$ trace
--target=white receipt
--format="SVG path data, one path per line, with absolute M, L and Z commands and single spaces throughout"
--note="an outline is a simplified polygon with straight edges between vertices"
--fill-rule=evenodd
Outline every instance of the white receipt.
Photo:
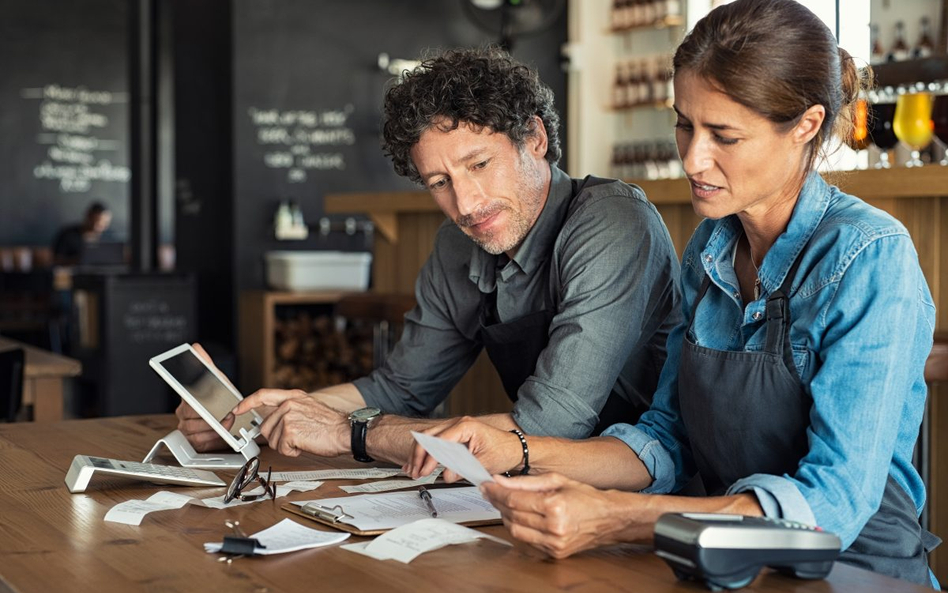
M 432 518 L 415 521 L 392 530 L 371 541 L 341 546 L 345 549 L 381 560 L 391 559 L 408 564 L 419 555 L 445 546 L 466 543 L 481 539 L 485 539 L 510 546 L 510 543 L 500 538 L 440 519 Z
M 492 477 L 476 458 L 467 448 L 464 444 L 449 441 L 433 436 L 412 431 L 412 435 L 415 439 L 433 458 L 449 469 L 460 475 L 477 487 L 484 482 L 493 482 Z
M 113 506 L 106 514 L 104 520 L 114 522 L 131 525 L 139 525 L 146 514 L 153 512 L 181 508 L 186 504 L 197 499 L 188 496 L 166 491 L 162 491 L 153 495 L 146 500 L 128 500 Z
M 340 469 L 304 471 L 272 472 L 270 479 L 274 481 L 324 480 L 351 479 L 382 479 L 404 474 L 399 468 L 363 468 L 361 469 Z
M 443 467 L 438 467 L 430 474 L 416 480 L 405 479 L 399 480 L 389 480 L 373 482 L 360 485 L 346 485 L 338 487 L 342 490 L 349 493 L 383 492 L 411 488 L 417 488 L 418 486 L 427 485 L 434 483 L 443 471 Z
M 178 509 L 189 503 L 194 505 L 217 509 L 229 508 L 271 500 L 268 497 L 246 502 L 237 499 L 225 504 L 222 496 L 199 499 L 168 491 L 162 491 L 153 495 L 146 500 L 128 500 L 113 506 L 104 517 L 105 521 L 114 522 L 131 525 L 140 525 L 144 517 L 151 512 Z M 293 482 L 276 486 L 277 497 L 283 497 L 293 491 L 310 491 L 319 487 L 323 482 Z M 263 493 L 263 488 L 259 487 L 243 493 L 250 495 Z
M 326 532 L 313 529 L 303 526 L 288 518 L 268 528 L 249 536 L 258 540 L 263 547 L 254 549 L 254 555 L 271 555 L 330 545 L 342 542 L 349 537 L 349 533 Z M 205 550 L 209 553 L 218 553 L 223 546 L 222 542 L 204 543 Z

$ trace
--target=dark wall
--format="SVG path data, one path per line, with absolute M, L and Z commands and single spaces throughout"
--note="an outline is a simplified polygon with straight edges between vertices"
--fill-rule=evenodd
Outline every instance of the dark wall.
M 419 0 L 396 2 L 389 0 L 324 0 L 318 3 L 307 0 L 244 0 L 233 3 L 234 44 L 233 113 L 236 285 L 238 289 L 263 288 L 264 279 L 263 253 L 278 249 L 362 249 L 361 237 L 313 237 L 303 242 L 286 242 L 273 240 L 272 220 L 280 200 L 296 200 L 311 225 L 323 214 L 322 199 L 326 193 L 418 189 L 415 185 L 397 176 L 379 146 L 379 122 L 385 84 L 392 76 L 377 66 L 380 52 L 393 58 L 416 59 L 425 49 L 472 46 L 499 39 L 475 27 L 463 13 L 461 0 Z M 560 66 L 559 49 L 566 40 L 566 12 L 547 33 L 516 40 L 514 56 L 537 67 L 543 80 L 554 89 L 561 114 L 565 115 L 566 77 Z
M 44 0 L 40 1 L 0 0 L 0 157 L 0 244 L 47 245 L 62 224 L 78 222 L 90 201 L 102 200 L 113 210 L 113 232 L 116 239 L 124 239 L 127 232 L 129 162 L 128 147 L 127 3 L 120 0 Z

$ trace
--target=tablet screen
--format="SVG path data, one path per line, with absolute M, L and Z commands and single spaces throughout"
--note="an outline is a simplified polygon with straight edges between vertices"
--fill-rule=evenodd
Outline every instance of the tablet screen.
M 211 372 L 192 351 L 186 350 L 161 362 L 161 366 L 169 373 L 215 418 L 220 422 L 241 400 Z M 237 417 L 235 423 L 230 429 L 230 433 L 238 440 L 242 439 L 240 428 L 250 431 L 254 426 L 253 422 L 255 418 L 252 414 L 248 413 Z

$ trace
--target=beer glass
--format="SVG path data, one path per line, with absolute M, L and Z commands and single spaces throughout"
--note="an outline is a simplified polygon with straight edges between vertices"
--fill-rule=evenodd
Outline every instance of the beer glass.
M 893 124 L 893 130 L 900 141 L 906 145 L 911 151 L 911 157 L 905 166 L 915 167 L 924 165 L 920 158 L 920 151 L 931 143 L 933 136 L 932 109 L 933 97 L 930 93 L 922 92 L 913 92 L 900 95 L 897 100 Z
M 898 140 L 892 128 L 896 107 L 895 102 L 879 102 L 870 104 L 869 117 L 869 136 L 873 144 L 880 149 L 880 161 L 874 166 L 878 169 L 890 168 L 889 151 L 898 144 Z
M 948 82 L 941 87 L 940 93 L 934 96 L 932 114 L 933 132 L 942 145 L 943 148 L 948 147 Z M 944 156 L 940 162 L 941 165 L 948 166 L 948 151 L 946 151 Z

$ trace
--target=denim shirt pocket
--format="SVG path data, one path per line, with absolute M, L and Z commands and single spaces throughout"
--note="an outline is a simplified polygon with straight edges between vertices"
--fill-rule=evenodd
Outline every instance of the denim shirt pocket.
M 807 382 L 809 377 L 807 373 L 809 369 L 810 351 L 805 344 L 806 343 L 800 344 L 791 343 L 792 355 L 797 374 L 801 381 Z

